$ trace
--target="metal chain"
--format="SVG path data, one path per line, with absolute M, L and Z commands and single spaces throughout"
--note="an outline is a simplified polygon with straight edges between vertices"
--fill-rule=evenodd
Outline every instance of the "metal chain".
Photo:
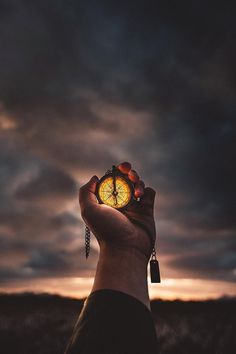
M 154 245 L 151 256 L 151 259 L 156 259 L 156 250 Z
M 86 259 L 88 258 L 90 251 L 90 230 L 88 226 L 86 224 L 85 226 L 85 251 Z

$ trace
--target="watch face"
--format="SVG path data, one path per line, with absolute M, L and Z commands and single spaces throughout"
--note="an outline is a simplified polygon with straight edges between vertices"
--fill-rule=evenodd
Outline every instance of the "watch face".
M 114 178 L 112 175 L 105 175 L 100 181 L 98 185 L 97 191 L 97 195 L 98 201 L 112 207 L 117 209 L 121 209 L 125 207 L 130 203 L 133 193 L 133 188 L 131 184 L 126 179 L 119 175 Z

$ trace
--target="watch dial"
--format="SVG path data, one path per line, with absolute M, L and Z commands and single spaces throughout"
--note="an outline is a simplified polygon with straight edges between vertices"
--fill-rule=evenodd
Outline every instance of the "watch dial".
M 114 185 L 114 181 L 113 177 L 109 176 L 103 180 L 100 184 L 98 189 L 98 193 L 99 197 L 102 202 L 103 203 L 112 207 L 118 209 L 125 207 L 130 201 L 132 194 L 131 188 L 126 180 L 120 176 L 116 176 L 115 181 L 115 187 Z

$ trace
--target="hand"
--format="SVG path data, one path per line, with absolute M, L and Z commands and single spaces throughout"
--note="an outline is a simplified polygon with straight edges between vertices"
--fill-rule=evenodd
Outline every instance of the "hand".
M 125 211 L 121 212 L 104 204 L 98 204 L 95 194 L 96 186 L 98 180 L 98 176 L 93 176 L 88 183 L 80 188 L 79 199 L 81 210 L 81 214 L 85 222 L 96 237 L 101 248 L 106 247 L 113 251 L 120 250 L 135 252 L 144 257 L 147 263 L 150 257 L 152 249 L 154 245 L 156 236 L 155 225 L 153 214 L 155 192 L 151 187 L 144 188 L 144 183 L 140 181 L 136 172 L 131 169 L 131 165 L 127 163 L 123 163 L 117 167 L 123 172 L 126 171 L 128 176 L 135 184 L 135 196 L 140 197 L 140 201 L 135 201 L 129 205 Z

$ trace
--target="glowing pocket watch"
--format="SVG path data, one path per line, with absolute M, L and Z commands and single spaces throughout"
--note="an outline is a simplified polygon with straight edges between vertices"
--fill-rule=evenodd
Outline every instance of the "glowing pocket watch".
M 134 199 L 134 184 L 121 172 L 120 172 L 116 166 L 112 166 L 112 170 L 108 170 L 107 172 L 100 180 L 97 184 L 96 193 L 97 198 L 99 203 L 108 205 L 116 209 L 121 210 L 125 209 Z

